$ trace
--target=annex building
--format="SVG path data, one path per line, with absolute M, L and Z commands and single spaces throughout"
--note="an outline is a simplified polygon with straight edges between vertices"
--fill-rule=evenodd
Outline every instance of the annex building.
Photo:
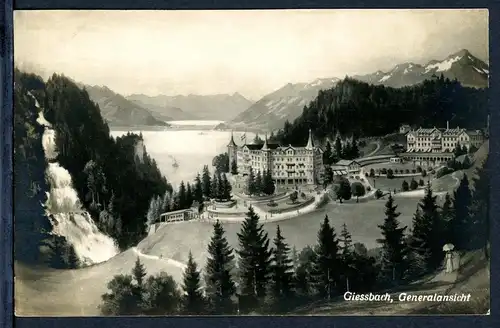
M 237 167 L 238 175 L 242 177 L 247 176 L 251 168 L 256 173 L 271 170 L 271 175 L 274 181 L 277 186 L 288 185 L 307 185 L 322 184 L 323 178 L 323 150 L 319 147 L 315 146 L 312 136 L 311 130 L 309 130 L 309 135 L 306 146 L 301 147 L 285 146 L 269 143 L 266 136 L 263 144 L 245 144 L 238 146 L 234 141 L 233 134 L 228 145 L 228 151 L 230 167 L 235 159 Z
M 405 159 L 423 165 L 428 165 L 443 164 L 454 158 L 454 150 L 457 146 L 466 147 L 468 151 L 472 147 L 477 149 L 482 145 L 485 140 L 484 132 L 480 130 L 468 130 L 457 127 L 450 130 L 448 122 L 446 128 L 421 128 L 407 132 L 406 136 L 407 142 L 406 152 L 398 154 Z

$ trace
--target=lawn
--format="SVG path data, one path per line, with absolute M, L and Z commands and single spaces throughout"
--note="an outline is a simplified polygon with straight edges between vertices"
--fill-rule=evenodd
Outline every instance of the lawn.
M 374 189 L 388 190 L 392 190 L 396 189 L 397 193 L 401 191 L 403 181 L 407 180 L 408 184 L 410 184 L 412 177 L 396 177 L 392 179 L 389 179 L 385 177 L 377 177 L 375 178 L 368 178 Z M 418 176 L 414 178 L 418 183 L 420 179 L 423 179 L 426 184 L 428 182 L 429 177 L 423 178 L 420 176 Z
M 352 235 L 353 242 L 360 242 L 365 244 L 368 249 L 378 247 L 376 239 L 381 237 L 379 225 L 383 223 L 386 199 L 380 199 L 364 203 L 342 204 L 329 203 L 318 210 L 285 220 L 266 223 L 263 217 L 261 221 L 270 239 L 274 238 L 278 224 L 290 248 L 295 247 L 300 251 L 304 246 L 316 244 L 318 230 L 326 215 L 328 215 L 330 222 L 335 228 L 338 234 L 342 228 L 342 224 L 346 223 L 348 229 Z M 187 261 L 189 250 L 191 250 L 195 259 L 200 266 L 204 266 L 207 254 L 207 247 L 213 232 L 213 222 L 190 221 L 166 226 L 162 228 L 154 235 L 146 238 L 138 247 L 148 254 L 155 255 L 163 254 L 164 258 L 171 258 L 183 262 Z M 419 198 L 408 197 L 395 199 L 397 209 L 401 214 L 398 218 L 403 226 L 411 224 Z M 223 222 L 226 237 L 230 246 L 239 249 L 237 235 L 241 228 L 241 223 Z

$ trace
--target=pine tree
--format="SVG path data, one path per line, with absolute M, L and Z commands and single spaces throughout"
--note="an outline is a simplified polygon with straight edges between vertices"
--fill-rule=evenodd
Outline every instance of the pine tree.
M 162 201 L 161 208 L 161 213 L 163 213 L 171 211 L 172 195 L 172 193 L 168 191 L 164 194 Z
M 260 171 L 258 171 L 255 180 L 255 189 L 257 194 L 258 194 L 262 193 L 264 188 L 263 187 L 263 180 L 262 175 Z
M 348 180 L 346 178 L 342 178 L 336 190 L 336 194 L 337 200 L 338 198 L 341 204 L 343 200 L 347 200 L 351 199 L 352 195 L 351 187 Z
M 471 238 L 469 248 L 472 249 L 478 249 L 483 248 L 485 254 L 488 259 L 489 255 L 488 251 L 489 237 L 490 220 L 489 216 L 490 204 L 489 200 L 490 194 L 490 180 L 491 178 L 488 173 L 488 159 L 486 159 L 481 168 L 476 169 L 476 176 L 473 180 L 474 190 L 469 208 L 469 214 L 471 225 L 471 231 L 470 229 Z
M 335 149 L 336 157 L 338 158 L 342 158 L 343 151 L 342 147 L 342 143 L 340 137 L 341 136 L 337 136 L 336 140 L 335 141 Z
M 137 258 L 134 267 L 132 270 L 132 275 L 136 282 L 139 287 L 142 287 L 143 283 L 147 273 L 146 274 L 146 270 L 144 266 L 141 262 L 138 256 Z
M 269 248 L 269 241 L 267 233 L 263 230 L 263 225 L 259 223 L 259 217 L 254 211 L 252 206 L 250 206 L 240 231 L 237 235 L 239 242 L 239 248 L 237 252 L 239 257 L 240 283 L 241 294 L 244 299 L 244 306 L 247 310 L 258 309 L 266 295 L 266 290 L 270 277 L 271 252 Z
M 185 209 L 187 204 L 187 192 L 186 187 L 184 183 L 184 181 L 181 181 L 179 188 L 178 194 L 179 204 L 179 209 Z
M 358 158 L 359 156 L 359 150 L 356 137 L 354 136 L 353 136 L 351 145 L 350 150 L 350 158 L 353 159 Z
M 198 271 L 197 265 L 193 258 L 191 251 L 190 250 L 186 268 L 184 272 L 182 289 L 183 287 L 184 294 L 182 302 L 183 308 L 183 313 L 190 315 L 199 315 L 205 313 L 205 300 L 202 293 L 200 275 L 200 271 Z
M 222 172 L 222 175 L 221 172 L 217 172 L 217 193 L 216 191 L 217 197 L 215 197 L 219 200 L 221 200 L 223 199 L 225 194 L 226 194 L 225 188 L 226 186 L 223 181 L 222 176 L 223 174 L 225 178 L 225 176 Z
M 356 274 L 355 269 L 355 256 L 353 247 L 352 242 L 352 237 L 350 233 L 347 228 L 347 226 L 344 222 L 342 229 L 339 239 L 339 246 L 342 271 L 342 276 L 341 280 L 340 285 L 344 285 L 346 291 L 350 291 Z
M 247 180 L 247 190 L 249 195 L 252 195 L 256 193 L 257 191 L 255 187 L 255 175 L 253 170 L 250 166 L 249 173 Z
M 348 140 L 346 140 L 342 148 L 342 158 L 347 159 L 351 159 L 352 150 L 352 146 Z
M 186 192 L 186 202 L 185 207 L 188 208 L 193 204 L 194 198 L 193 192 L 191 186 L 189 182 L 187 183 Z
M 324 153 L 323 154 L 323 163 L 327 165 L 328 165 L 332 164 L 332 158 L 333 154 L 332 151 L 332 147 L 329 141 L 327 140 Z
M 314 291 L 314 282 L 313 278 L 314 270 L 314 264 L 316 261 L 316 254 L 310 246 L 306 246 L 302 250 L 298 256 L 298 262 L 295 271 L 294 277 L 294 281 L 295 291 L 297 295 L 302 301 L 306 301 L 313 295 Z
M 224 234 L 224 230 L 222 224 L 217 220 L 214 226 L 214 231 L 208 249 L 208 257 L 205 271 L 206 293 L 210 306 L 210 313 L 220 315 L 234 313 L 234 306 L 232 298 L 235 294 L 236 290 L 235 284 L 231 276 L 231 271 L 234 265 L 234 257 L 232 248 L 229 246 Z
M 203 201 L 203 191 L 201 179 L 200 174 L 198 173 L 195 179 L 195 184 L 193 192 L 194 196 L 194 200 L 195 200 L 200 203 L 204 202 Z
M 231 200 L 231 197 L 232 187 L 225 174 L 223 174 L 222 177 L 222 182 L 223 188 L 224 194 L 223 192 L 222 198 L 226 200 Z
M 219 200 L 219 181 L 217 178 L 217 176 L 215 172 L 211 180 L 210 191 L 210 198 Z
M 273 241 L 274 243 L 274 247 L 272 251 L 271 264 L 270 290 L 271 296 L 271 303 L 273 307 L 278 313 L 284 311 L 291 305 L 290 302 L 293 297 L 293 262 L 290 256 L 290 246 L 285 242 L 285 238 L 282 236 L 279 224 L 277 227 L 276 235 Z
M 231 174 L 235 175 L 239 174 L 238 173 L 237 163 L 235 159 L 233 157 L 231 164 Z
M 448 193 L 446 193 L 444 202 L 441 208 L 441 216 L 443 223 L 443 241 L 446 243 L 450 243 L 455 245 L 455 242 L 453 229 L 456 224 L 455 219 L 456 221 L 456 215 L 455 210 L 453 206 L 453 201 Z
M 270 195 L 274 194 L 275 190 L 275 186 L 274 182 L 272 178 L 272 174 L 271 170 L 265 170 L 264 172 L 263 181 L 264 179 L 263 186 L 263 191 L 266 195 Z
M 202 191 L 204 196 L 208 198 L 209 197 L 211 197 L 211 186 L 212 184 L 209 169 L 207 165 L 206 164 L 203 168 L 201 184 L 202 184 Z
M 436 203 L 436 196 L 433 195 L 430 183 L 428 183 L 424 197 L 418 205 L 421 211 L 419 215 L 414 217 L 412 236 L 413 245 L 412 246 L 425 260 L 428 269 L 433 270 L 439 266 L 444 255 L 442 249 L 443 245 L 442 236 L 442 224 L 438 211 L 438 207 Z
M 454 195 L 454 200 L 453 205 L 455 212 L 456 217 L 454 222 L 455 222 L 452 226 L 452 231 L 454 244 L 457 249 L 462 250 L 467 249 L 467 246 L 471 231 L 469 230 L 472 228 L 470 222 L 469 217 L 469 207 L 471 203 L 471 194 L 468 177 L 464 174 L 457 189 L 455 190 Z
M 406 269 L 404 261 L 407 253 L 407 249 L 405 241 L 405 234 L 406 226 L 401 227 L 398 218 L 400 214 L 397 210 L 397 205 L 395 205 L 392 195 L 390 195 L 385 205 L 385 215 L 384 223 L 378 226 L 381 230 L 383 238 L 376 240 L 382 245 L 381 268 L 381 275 L 385 281 L 391 281 L 396 282 L 402 279 Z
M 313 277 L 315 290 L 320 298 L 329 299 L 335 294 L 335 286 L 340 283 L 340 278 L 338 252 L 339 247 L 334 228 L 330 226 L 328 215 L 326 215 L 318 233 L 318 241 L 315 250 L 316 255 L 314 264 L 313 265 Z
M 351 251 L 352 245 L 352 237 L 350 233 L 347 228 L 347 226 L 344 222 L 342 229 L 339 239 L 339 247 L 341 254 L 345 254 Z
M 409 189 L 409 185 L 407 181 L 405 179 L 402 183 L 402 191 L 408 191 Z

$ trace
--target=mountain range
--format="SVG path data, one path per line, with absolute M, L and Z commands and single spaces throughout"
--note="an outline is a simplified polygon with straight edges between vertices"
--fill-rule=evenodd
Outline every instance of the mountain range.
M 351 76 L 358 80 L 372 84 L 393 87 L 411 86 L 441 74 L 445 77 L 458 80 L 465 86 L 479 88 L 484 88 L 488 86 L 489 66 L 485 63 L 471 54 L 468 50 L 464 49 L 441 60 L 433 60 L 424 65 L 412 63 L 404 63 L 396 65 L 393 69 L 388 72 L 377 71 L 372 74 Z M 310 83 L 303 83 L 289 84 L 265 96 L 226 124 L 221 124 L 218 128 L 239 128 L 244 127 L 248 129 L 275 130 L 282 127 L 286 120 L 292 121 L 301 114 L 304 106 L 315 99 L 319 91 L 331 88 L 338 82 L 338 78 L 317 79 Z
M 393 69 L 387 72 L 378 71 L 374 73 L 365 75 L 355 75 L 353 78 L 372 84 L 381 84 L 392 87 L 400 87 L 412 85 L 419 83 L 434 76 L 438 76 L 442 74 L 446 78 L 457 79 L 463 86 L 483 88 L 488 87 L 489 68 L 487 64 L 471 54 L 468 50 L 463 49 L 458 52 L 450 55 L 442 60 L 430 60 L 427 64 L 423 65 L 412 63 L 405 63 L 396 65 Z
M 163 114 L 155 116 L 148 110 L 135 103 L 128 100 L 123 96 L 114 92 L 105 86 L 92 86 L 79 84 L 80 87 L 84 87 L 89 95 L 90 99 L 98 104 L 104 119 L 112 126 L 132 126 L 136 125 L 161 126 L 165 126 L 169 125 L 164 121 L 172 120 L 172 118 Z
M 152 97 L 142 94 L 134 94 L 126 97 L 127 99 L 142 106 L 147 109 L 153 112 L 159 111 L 163 108 L 176 108 L 181 109 L 186 116 L 184 119 L 213 120 L 229 121 L 250 107 L 253 102 L 247 99 L 239 93 L 235 93 L 231 95 L 227 94 L 207 95 L 193 95 L 195 94 L 172 96 L 160 95 Z
M 277 90 L 265 96 L 252 105 L 246 110 L 234 118 L 229 124 L 234 127 L 242 127 L 250 124 L 251 128 L 274 129 L 281 128 L 285 120 L 293 120 L 301 114 L 304 106 L 314 99 L 320 90 L 328 89 L 334 86 L 340 80 L 337 78 L 331 78 L 327 79 L 317 79 L 309 83 L 297 83 L 295 84 L 289 83 Z

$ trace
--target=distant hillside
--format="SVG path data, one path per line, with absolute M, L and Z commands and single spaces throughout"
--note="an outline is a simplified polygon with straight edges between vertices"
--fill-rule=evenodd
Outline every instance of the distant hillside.
M 82 85 L 80 84 L 81 87 L 85 87 L 92 101 L 96 102 L 99 106 L 102 115 L 109 125 L 122 126 L 148 125 L 151 126 L 165 126 L 169 125 L 164 122 L 173 119 L 167 116 L 155 116 L 148 110 L 135 103 L 128 100 L 121 95 L 114 92 L 105 86 L 94 86 Z
M 394 88 L 370 84 L 356 80 L 352 78 L 347 78 L 339 82 L 331 89 L 320 91 L 316 99 L 305 106 L 302 114 L 292 122 L 286 121 L 277 135 L 278 140 L 285 144 L 293 144 L 307 139 L 309 128 L 313 130 L 315 135 L 321 140 L 327 137 L 331 139 L 338 133 L 344 136 L 356 135 L 357 137 L 376 136 L 383 136 L 397 131 L 402 124 L 409 124 L 413 126 L 442 127 L 449 121 L 450 126 L 456 126 L 474 129 L 482 129 L 486 127 L 488 112 L 487 102 L 488 90 L 464 87 L 460 82 L 440 77 L 406 88 Z
M 265 96 L 229 122 L 228 126 L 236 127 L 245 126 L 246 128 L 263 129 L 276 129 L 282 127 L 285 120 L 292 120 L 298 117 L 302 112 L 304 106 L 314 99 L 317 95 L 319 90 L 328 89 L 335 85 L 338 80 L 337 78 L 330 78 L 326 79 L 317 79 L 309 83 L 298 83 L 294 84 L 290 83 L 275 91 Z
M 468 50 L 464 49 L 456 53 L 450 55 L 442 60 L 433 60 L 424 65 L 412 63 L 404 63 L 396 65 L 391 71 L 387 72 L 378 71 L 372 74 L 352 76 L 354 78 L 372 84 L 380 84 L 393 87 L 399 87 L 413 85 L 421 82 L 434 76 L 440 76 L 442 73 L 445 78 L 456 79 L 461 82 L 462 85 L 471 87 L 484 88 L 488 86 L 489 65 L 472 55 Z
M 229 121 L 253 104 L 252 102 L 238 93 L 231 95 L 227 94 L 209 95 L 187 95 L 169 96 L 161 95 L 153 97 L 141 94 L 135 94 L 127 97 L 128 100 L 139 103 L 151 110 L 156 112 L 158 108 L 173 107 L 179 108 L 186 114 L 191 116 L 189 119 Z
M 161 105 L 150 104 L 137 99 L 133 100 L 134 99 L 126 99 L 150 111 L 156 118 L 161 119 L 165 121 L 174 120 L 197 120 L 198 118 L 196 115 L 189 113 L 184 112 L 183 110 L 177 107 Z

